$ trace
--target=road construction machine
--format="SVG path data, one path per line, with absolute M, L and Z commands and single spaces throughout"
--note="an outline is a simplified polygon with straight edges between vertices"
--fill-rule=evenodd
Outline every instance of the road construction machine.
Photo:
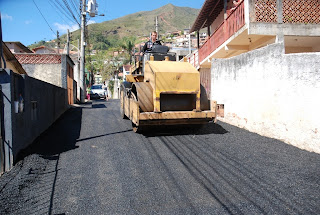
M 217 102 L 209 100 L 205 89 L 200 83 L 200 74 L 191 64 L 185 61 L 184 62 L 176 61 L 175 53 L 168 52 L 168 47 L 161 45 L 154 45 L 151 51 L 145 53 L 139 60 L 137 59 L 130 69 L 130 74 L 126 76 L 126 80 L 121 84 L 120 91 L 120 113 L 123 119 L 128 118 L 132 121 L 133 129 L 136 132 L 142 131 L 147 127 L 154 125 L 176 125 L 183 124 L 188 125 L 192 124 L 199 125 L 215 120 L 217 111 Z

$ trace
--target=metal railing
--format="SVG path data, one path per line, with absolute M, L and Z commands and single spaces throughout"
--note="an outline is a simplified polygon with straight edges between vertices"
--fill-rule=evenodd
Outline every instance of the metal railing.
M 192 53 L 186 56 L 189 63 L 196 68 L 199 66 L 198 51 L 197 49 L 196 51 L 195 51 Z
M 199 50 L 199 62 L 201 62 L 215 50 L 220 46 L 242 27 L 243 27 L 245 23 L 244 6 L 244 1 L 242 1 L 230 14 L 227 18 L 217 29 L 204 44 Z

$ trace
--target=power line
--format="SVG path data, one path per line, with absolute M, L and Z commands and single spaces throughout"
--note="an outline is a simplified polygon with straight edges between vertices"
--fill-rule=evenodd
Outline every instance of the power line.
M 80 17 L 80 10 L 77 9 L 76 5 L 77 5 L 75 1 L 76 0 L 71 0 L 71 5 L 72 3 L 73 7 L 75 10 L 78 16 Z
M 55 0 L 55 2 L 52 0 L 52 1 L 55 5 L 62 13 L 63 14 L 70 20 L 72 21 L 70 22 L 76 23 L 80 26 L 79 22 L 78 21 L 74 16 L 72 13 L 70 16 L 70 12 L 69 9 L 66 8 L 63 3 L 57 0 Z
M 69 11 L 74 20 L 80 25 L 80 24 L 76 18 L 75 18 L 74 14 L 69 5 L 67 1 L 65 0 L 63 0 L 63 1 L 65 5 Z
M 52 30 L 52 29 L 47 21 L 38 7 L 34 0 L 33 1 L 34 3 L 40 13 L 44 19 L 51 30 L 54 34 L 56 33 Z
M 56 7 L 55 9 L 58 14 L 60 12 L 62 14 L 68 19 L 72 22 L 73 22 L 73 20 L 66 16 L 60 8 L 53 2 L 48 1 L 50 2 L 49 3 L 53 8 Z M 67 23 L 65 19 L 61 16 L 59 17 L 66 23 Z

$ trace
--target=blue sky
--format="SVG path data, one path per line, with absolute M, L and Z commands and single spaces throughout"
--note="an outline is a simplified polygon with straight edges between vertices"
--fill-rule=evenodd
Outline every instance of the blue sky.
M 2 20 L 2 29 L 3 41 L 19 41 L 27 46 L 42 40 L 50 40 L 56 38 L 56 33 L 58 29 L 60 35 L 65 34 L 68 28 L 72 31 L 77 29 L 77 24 L 72 18 L 68 18 L 65 14 L 70 14 L 64 4 L 64 0 L 0 0 L 0 9 Z M 170 3 L 174 5 L 200 9 L 205 1 L 203 0 L 140 0 L 136 1 L 128 0 L 96 0 L 99 5 L 98 10 L 99 14 L 103 13 L 105 16 L 90 18 L 89 22 L 94 22 L 98 23 L 117 18 L 133 13 L 141 11 L 150 11 Z M 69 5 L 70 9 L 75 13 L 77 19 L 80 23 L 76 10 L 79 6 L 80 0 L 65 0 Z M 37 8 L 37 7 L 41 10 L 41 14 Z M 63 5 L 63 9 L 59 4 Z

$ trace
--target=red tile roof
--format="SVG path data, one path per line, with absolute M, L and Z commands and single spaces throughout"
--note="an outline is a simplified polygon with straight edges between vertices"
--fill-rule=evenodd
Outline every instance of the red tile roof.
M 15 56 L 20 63 L 21 64 L 61 64 L 61 55 L 57 54 L 15 54 Z

